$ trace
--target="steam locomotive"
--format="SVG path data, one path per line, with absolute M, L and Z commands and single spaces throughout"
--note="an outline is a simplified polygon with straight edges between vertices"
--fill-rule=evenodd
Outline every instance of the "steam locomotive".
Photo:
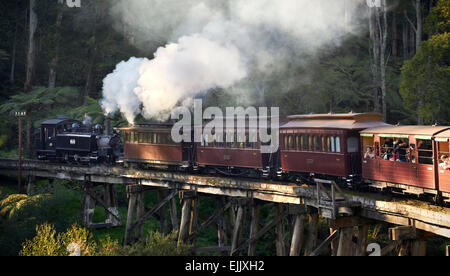
M 380 114 L 350 112 L 343 114 L 314 114 L 289 116 L 279 129 L 280 146 L 277 152 L 264 154 L 261 150 L 263 143 L 259 140 L 255 142 L 249 140 L 249 129 L 245 130 L 245 141 L 228 142 L 223 139 L 224 134 L 202 135 L 201 142 L 173 142 L 171 134 L 172 124 L 143 124 L 112 131 L 107 118 L 105 132 L 101 125 L 91 126 L 88 120 L 81 122 L 64 118 L 46 121 L 42 123 L 37 141 L 37 154 L 39 159 L 86 164 L 102 162 L 114 163 L 118 161 L 128 167 L 186 171 L 207 174 L 217 174 L 257 178 L 286 179 L 303 183 L 311 182 L 315 178 L 334 180 L 344 186 L 352 188 L 370 187 L 391 192 L 430 196 L 436 201 L 450 203 L 450 126 L 392 126 L 383 122 Z M 225 134 L 237 136 L 236 128 L 233 133 Z
M 99 124 L 92 126 L 91 120 L 86 116 L 83 122 L 66 118 L 65 116 L 58 116 L 58 118 L 42 122 L 39 130 L 35 137 L 36 145 L 36 153 L 39 160 L 49 160 L 55 162 L 63 162 L 79 164 L 101 163 L 103 162 L 113 164 L 122 154 L 123 146 L 121 141 L 120 134 L 117 129 L 112 130 L 110 124 L 109 118 L 106 118 L 106 125 L 105 129 Z

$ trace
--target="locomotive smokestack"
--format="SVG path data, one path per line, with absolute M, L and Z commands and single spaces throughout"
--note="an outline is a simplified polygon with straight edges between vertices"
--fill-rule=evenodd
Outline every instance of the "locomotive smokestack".
M 111 120 L 108 114 L 105 119 L 105 134 L 107 135 L 111 135 L 112 133 L 111 124 Z

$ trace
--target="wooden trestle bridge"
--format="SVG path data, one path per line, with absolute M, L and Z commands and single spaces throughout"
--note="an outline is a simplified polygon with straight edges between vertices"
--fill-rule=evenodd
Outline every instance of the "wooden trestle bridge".
M 22 175 L 28 177 L 28 189 L 32 188 L 37 178 L 76 180 L 82 182 L 83 190 L 82 211 L 84 224 L 88 227 L 114 227 L 126 224 L 123 242 L 127 244 L 140 239 L 143 233 L 143 222 L 152 216 L 157 216 L 163 229 L 168 227 L 169 219 L 164 214 L 170 209 L 170 221 L 173 229 L 178 230 L 178 241 L 194 243 L 198 234 L 208 226 L 217 226 L 218 244 L 211 247 L 196 248 L 197 252 L 219 252 L 230 255 L 240 255 L 246 250 L 249 256 L 255 255 L 258 240 L 268 231 L 275 228 L 277 237 L 276 241 L 277 256 L 318 255 L 327 250 L 331 250 L 331 255 L 344 256 L 367 255 L 369 225 L 382 222 L 391 224 L 389 231 L 390 243 L 378 251 L 379 255 L 385 255 L 391 252 L 400 255 L 426 255 L 427 239 L 434 236 L 450 237 L 450 208 L 423 208 L 404 203 L 381 200 L 376 196 L 343 191 L 333 182 L 317 179 L 315 186 L 300 185 L 274 181 L 199 175 L 176 172 L 149 170 L 139 170 L 117 166 L 95 166 L 91 167 L 48 163 L 39 161 L 25 160 L 22 164 Z M 198 205 L 201 196 L 211 196 L 216 198 L 217 208 L 200 226 L 199 222 Z M 125 185 L 129 201 L 127 218 L 124 222 L 119 214 L 116 191 L 116 185 Z M 18 160 L 0 159 L 0 175 L 17 175 Z M 274 217 L 265 226 L 260 225 L 260 212 L 262 204 L 275 203 Z M 327 220 L 330 227 L 330 236 L 323 241 L 318 241 L 318 223 L 320 215 Z M 159 203 L 147 210 L 144 204 L 145 192 L 154 192 L 158 193 Z M 105 207 L 105 223 L 93 223 L 93 215 L 96 204 Z M 176 195 L 182 202 L 181 219 L 177 218 Z M 249 233 L 243 233 L 247 228 L 243 226 L 249 221 Z M 292 225 L 286 227 L 288 216 Z M 450 247 L 446 248 L 449 255 Z

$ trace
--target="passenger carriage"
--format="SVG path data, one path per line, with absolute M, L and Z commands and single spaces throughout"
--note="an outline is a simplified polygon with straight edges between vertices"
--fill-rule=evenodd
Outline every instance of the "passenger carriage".
M 201 142 L 196 143 L 196 159 L 198 167 L 202 170 L 208 172 L 216 172 L 227 175 L 239 175 L 250 174 L 267 177 L 275 176 L 279 161 L 279 150 L 273 153 L 265 153 L 261 151 L 262 144 L 258 133 L 259 127 L 249 127 L 249 122 L 247 119 L 245 127 L 235 127 L 232 129 L 227 129 L 220 133 L 213 132 L 212 136 L 204 133 L 201 138 Z M 238 140 L 239 129 L 244 135 L 244 139 Z M 254 135 L 257 141 L 253 141 L 249 138 Z M 232 142 L 227 142 L 227 137 L 231 137 Z M 280 123 L 284 123 L 282 117 Z M 223 126 L 225 126 L 225 117 Z
M 185 169 L 191 166 L 194 158 L 192 144 L 190 143 L 175 143 L 172 139 L 171 134 L 172 124 L 141 124 L 134 126 L 120 129 L 122 130 L 124 142 L 124 157 L 123 161 L 128 164 L 135 164 L 146 165 L 151 167 L 176 168 L 176 169 L 183 168 Z
M 384 126 L 389 126 L 383 122 L 381 114 L 365 113 L 350 113 L 343 114 L 321 114 L 297 115 L 288 117 L 289 122 L 280 128 L 281 154 L 281 169 L 284 174 L 293 175 L 309 178 L 310 175 L 326 178 L 332 177 L 338 180 L 345 180 L 350 186 L 361 174 L 360 144 L 359 133 L 362 129 Z
M 450 192 L 450 179 L 448 170 L 439 169 L 439 161 L 441 156 L 448 155 L 449 147 L 450 127 L 446 126 L 392 126 L 369 129 L 361 131 L 361 142 L 364 152 L 368 147 L 372 147 L 374 151 L 374 158 L 362 156 L 362 168 L 363 176 L 371 186 L 381 189 L 389 188 L 397 192 L 415 194 L 419 195 L 428 194 L 435 196 L 440 196 L 439 190 Z

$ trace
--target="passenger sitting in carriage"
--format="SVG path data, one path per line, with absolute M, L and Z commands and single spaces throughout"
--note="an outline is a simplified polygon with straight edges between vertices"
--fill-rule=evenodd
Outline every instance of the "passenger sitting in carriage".
M 367 147 L 367 151 L 365 152 L 364 159 L 373 159 L 375 158 L 375 154 L 372 147 Z
M 450 170 L 450 159 L 447 155 L 443 155 L 441 158 L 441 163 L 438 165 L 443 169 Z

